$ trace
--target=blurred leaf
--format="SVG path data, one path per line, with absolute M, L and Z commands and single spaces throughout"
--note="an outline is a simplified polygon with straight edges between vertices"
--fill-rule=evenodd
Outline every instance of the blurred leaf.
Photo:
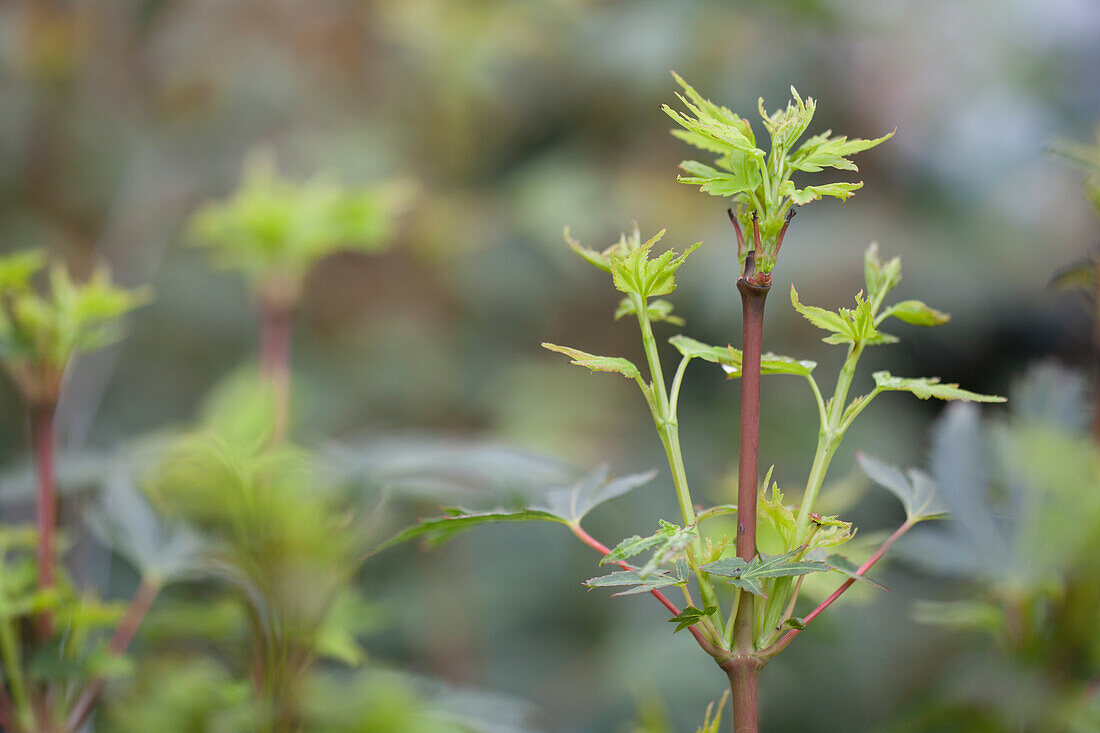
M 730 690 L 725 690 L 715 706 L 714 702 L 709 703 L 706 710 L 703 724 L 697 729 L 696 733 L 720 733 L 723 713 L 726 701 L 730 693 Z
M 378 551 L 422 536 L 429 546 L 435 546 L 472 527 L 487 523 L 515 521 L 548 521 L 571 525 L 578 524 L 588 512 L 601 504 L 616 498 L 649 481 L 656 475 L 655 471 L 611 479 L 606 467 L 582 478 L 569 487 L 547 487 L 524 508 L 500 509 L 477 512 L 454 507 L 447 516 L 425 520 L 404 530 L 380 545 Z
M 665 322 L 675 325 L 682 326 L 686 323 L 682 318 L 672 315 L 673 305 L 668 301 L 660 299 L 647 302 L 646 307 L 646 314 L 650 322 Z M 613 319 L 618 320 L 627 315 L 637 315 L 637 310 L 633 300 L 629 297 L 625 297 L 621 300 Z
M 857 453 L 856 459 L 862 469 L 872 481 L 893 493 L 903 503 L 908 521 L 913 522 L 945 518 L 948 514 L 948 509 L 939 493 L 935 482 L 928 476 L 915 469 L 910 469 L 907 476 L 901 470 L 862 453 Z

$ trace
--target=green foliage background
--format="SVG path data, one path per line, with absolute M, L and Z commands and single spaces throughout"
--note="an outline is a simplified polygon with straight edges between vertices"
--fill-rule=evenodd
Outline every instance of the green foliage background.
M 612 321 L 618 299 L 560 243 L 562 228 L 600 250 L 637 224 L 677 250 L 705 241 L 679 271 L 675 311 L 709 344 L 735 343 L 739 332 L 736 247 L 722 202 L 674 181 L 686 151 L 659 105 L 673 102 L 674 68 L 706 96 L 750 117 L 761 95 L 769 110 L 785 106 L 791 85 L 818 101 L 813 127 L 870 139 L 898 126 L 894 139 L 857 157 L 864 188 L 851 201 L 816 203 L 795 220 L 786 238 L 765 330 L 766 349 L 815 358 L 832 371 L 841 357 L 779 297 L 794 280 L 804 301 L 836 309 L 862 286 L 861 253 L 872 239 L 906 263 L 898 298 L 919 297 L 954 316 L 942 329 L 911 329 L 900 346 L 867 357 L 874 370 L 937 376 L 980 392 L 1003 394 L 1026 363 L 1045 355 L 1084 365 L 1090 351 L 1088 312 L 1044 289 L 1055 269 L 1082 256 L 1100 228 L 1074 170 L 1043 151 L 1054 138 L 1087 140 L 1100 113 L 1100 10 L 1074 0 L 984 0 L 904 4 L 857 0 L 759 2 L 547 0 L 108 1 L 91 4 L 28 0 L 0 4 L 0 249 L 45 246 L 81 276 L 106 260 L 123 286 L 153 285 L 158 297 L 133 317 L 124 343 L 79 359 L 60 410 L 59 430 L 69 453 L 97 454 L 125 439 L 191 421 L 205 394 L 255 352 L 256 325 L 247 284 L 210 266 L 187 223 L 195 209 L 236 189 L 245 156 L 263 145 L 289 179 L 310 180 L 319 172 L 352 186 L 415 181 L 385 254 L 343 254 L 323 261 L 306 277 L 295 339 L 296 435 L 313 445 L 330 439 L 364 456 L 394 435 L 441 431 L 461 441 L 482 437 L 553 456 L 588 471 L 605 462 L 619 476 L 661 466 L 660 447 L 628 381 L 587 375 L 539 348 L 543 340 L 640 359 L 632 329 Z M 583 593 L 580 581 L 597 574 L 596 558 L 557 527 L 532 522 L 459 537 L 441 554 L 396 548 L 367 562 L 359 581 L 385 620 L 361 640 L 371 659 L 459 685 L 526 698 L 542 709 L 536 730 L 624 731 L 635 716 L 689 730 L 722 691 L 708 661 L 692 651 L 645 601 Z M 897 563 L 875 575 L 894 591 L 870 605 L 855 602 L 793 645 L 767 672 L 762 712 L 769 731 L 884 729 L 922 695 L 934 695 L 944 656 L 984 639 L 906 622 L 915 599 L 951 594 L 932 572 Z M 691 480 L 715 503 L 733 501 L 737 398 L 731 382 L 701 374 L 685 386 L 679 411 L 690 465 L 709 467 Z M 804 392 L 778 380 L 764 384 L 761 460 L 787 492 L 804 482 L 815 437 L 814 406 Z M 854 447 L 900 466 L 925 464 L 926 428 L 941 406 L 916 400 L 882 400 L 856 425 L 837 461 L 837 476 L 854 465 Z M 667 471 L 626 501 L 599 508 L 589 521 L 596 536 L 624 537 L 676 516 Z M 26 438 L 18 394 L 0 384 L 0 459 L 14 468 L 24 459 Z M 73 576 L 120 589 L 133 582 L 103 551 L 79 535 L 86 548 Z M 881 495 L 852 518 L 870 534 L 899 520 L 897 506 Z M 473 485 L 459 497 L 433 495 L 408 517 L 432 515 L 440 502 L 490 509 L 496 500 Z M 177 680 L 181 694 L 210 682 L 198 672 Z M 996 662 L 973 673 L 998 680 Z

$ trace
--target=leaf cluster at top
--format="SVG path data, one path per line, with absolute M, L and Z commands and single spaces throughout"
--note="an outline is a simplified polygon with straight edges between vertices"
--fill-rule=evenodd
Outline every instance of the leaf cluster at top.
M 62 264 L 49 265 L 43 250 L 33 249 L 0 257 L 0 360 L 30 401 L 56 401 L 62 373 L 74 354 L 95 350 L 116 341 L 121 336 L 120 317 L 151 299 L 151 291 L 145 288 L 125 289 L 113 285 L 106 267 L 97 268 L 85 283 L 75 283 Z M 35 276 L 47 269 L 45 288 L 39 290 L 35 285 Z
M 301 280 L 312 265 L 326 256 L 344 250 L 375 252 L 384 249 L 391 233 L 394 213 L 408 195 L 405 185 L 387 185 L 349 189 L 322 175 L 300 183 L 279 177 L 272 155 L 258 151 L 246 160 L 241 186 L 233 195 L 223 201 L 206 203 L 194 216 L 192 226 L 195 242 L 213 250 L 217 261 L 223 267 L 242 271 L 254 286 L 269 289 L 277 287 L 285 289 L 284 298 L 295 299 Z
M 751 231 L 754 218 L 760 227 L 763 251 L 756 254 L 756 268 L 767 274 L 775 265 L 780 232 L 793 205 L 802 205 L 829 195 L 844 201 L 862 186 L 862 182 L 833 182 L 797 187 L 791 177 L 796 173 L 816 173 L 828 168 L 847 171 L 858 171 L 850 156 L 874 147 L 894 134 L 870 140 L 833 136 L 829 130 L 809 138 L 795 147 L 810 125 L 817 105 L 812 98 L 803 99 L 791 88 L 793 99 L 785 108 L 767 114 L 762 97 L 758 104 L 764 127 L 770 138 L 770 149 L 766 151 L 759 147 L 751 123 L 729 109 L 709 101 L 679 76 L 672 73 L 685 94 L 676 93 L 687 112 L 678 112 L 667 105 L 662 108 L 682 129 L 673 130 L 672 134 L 693 146 L 714 155 L 713 166 L 694 160 L 683 161 L 679 166 L 685 173 L 677 178 L 682 182 L 699 186 L 702 191 L 714 196 L 733 198 L 737 205 L 737 217 L 743 231 Z

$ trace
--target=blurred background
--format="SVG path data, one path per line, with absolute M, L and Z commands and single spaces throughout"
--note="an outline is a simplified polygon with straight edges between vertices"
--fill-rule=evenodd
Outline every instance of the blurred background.
M 1089 140 L 1100 113 L 1100 5 L 1088 0 L 798 1 L 368 0 L 26 0 L 0 4 L 0 249 L 45 246 L 79 274 L 106 260 L 124 285 L 152 284 L 157 300 L 133 316 L 125 342 L 76 363 L 58 421 L 65 452 L 91 454 L 192 419 L 207 392 L 256 355 L 257 326 L 246 285 L 190 246 L 188 220 L 199 206 L 235 190 L 248 151 L 265 145 L 287 177 L 303 179 L 322 171 L 347 184 L 408 180 L 417 189 L 385 254 L 332 256 L 310 272 L 298 318 L 293 360 L 298 440 L 366 455 L 409 436 L 436 436 L 458 446 L 487 442 L 554 459 L 586 472 L 605 464 L 618 474 L 661 468 L 657 480 L 591 515 L 589 531 L 609 544 L 676 516 L 675 499 L 647 410 L 628 381 L 573 368 L 538 347 L 543 340 L 640 359 L 636 331 L 611 319 L 618 299 L 604 277 L 570 253 L 561 230 L 600 250 L 637 222 L 645 238 L 665 227 L 671 247 L 705 242 L 682 269 L 673 299 L 690 335 L 708 343 L 739 343 L 740 317 L 733 238 L 722 202 L 675 182 L 676 165 L 689 154 L 658 105 L 674 101 L 671 69 L 754 123 L 757 97 L 771 109 L 785 105 L 791 85 L 820 102 L 811 130 L 873 138 L 897 127 L 896 137 L 857 159 L 865 186 L 850 202 L 809 205 L 791 225 L 765 328 L 766 349 L 820 362 L 818 374 L 832 375 L 843 357 L 785 303 L 792 280 L 805 302 L 835 309 L 862 287 L 862 252 L 871 240 L 905 264 L 899 298 L 918 297 L 953 316 L 935 331 L 897 326 L 900 344 L 869 353 L 864 368 L 909 376 L 937 376 L 976 391 L 1005 394 L 1029 364 L 1047 358 L 1086 368 L 1092 355 L 1090 313 L 1076 300 L 1046 288 L 1055 271 L 1087 254 L 1100 229 L 1081 188 L 1082 173 L 1046 151 L 1054 139 Z M 556 525 L 490 526 L 428 554 L 409 544 L 368 560 L 359 579 L 381 619 L 362 642 L 375 663 L 530 705 L 525 730 L 563 731 L 693 729 L 726 681 L 683 634 L 673 637 L 656 603 L 583 592 L 579 581 L 598 573 L 592 553 Z M 911 621 L 914 601 L 949 595 L 955 587 L 910 562 L 879 572 L 892 594 L 855 593 L 766 670 L 762 702 L 767 730 L 886 730 L 936 692 L 945 659 L 991 642 Z M 693 366 L 680 403 L 683 441 L 694 490 L 714 504 L 735 500 L 737 389 L 715 370 Z M 890 395 L 877 400 L 848 436 L 831 477 L 852 484 L 856 448 L 898 465 L 925 465 L 939 404 Z M 800 382 L 779 378 L 764 383 L 761 461 L 790 495 L 805 481 L 817 433 L 812 399 Z M 26 426 L 16 393 L 0 384 L 0 461 L 15 468 L 26 459 Z M 869 534 L 895 526 L 902 514 L 887 496 L 871 495 L 850 518 Z M 407 518 L 430 515 L 451 496 L 427 496 L 403 510 Z

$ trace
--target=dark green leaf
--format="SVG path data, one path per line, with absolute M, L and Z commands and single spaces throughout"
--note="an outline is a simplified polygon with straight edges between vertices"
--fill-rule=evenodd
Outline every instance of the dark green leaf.
M 693 606 L 688 606 L 681 611 L 678 615 L 670 619 L 669 622 L 677 624 L 674 633 L 691 626 L 709 617 L 718 611 L 718 606 L 708 606 L 705 610 L 701 610 Z
M 666 570 L 659 570 L 646 577 L 641 577 L 638 571 L 617 571 L 603 576 L 599 576 L 585 581 L 584 585 L 590 588 L 634 586 L 627 590 L 612 595 L 618 596 L 645 593 L 665 587 L 676 585 L 682 585 L 685 581 Z

